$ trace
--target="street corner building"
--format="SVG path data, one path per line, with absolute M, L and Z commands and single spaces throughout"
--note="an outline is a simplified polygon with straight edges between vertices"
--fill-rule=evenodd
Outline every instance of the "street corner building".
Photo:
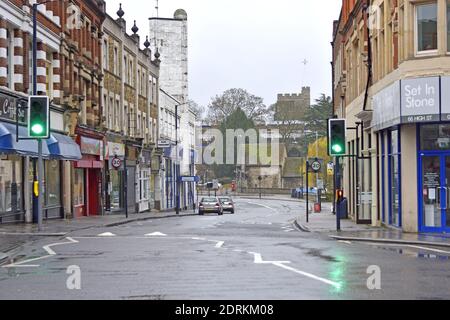
M 13 0 L 0 2 L 0 167 L 0 223 L 37 221 L 37 211 L 33 206 L 35 196 L 32 191 L 32 183 L 37 174 L 38 142 L 29 140 L 17 141 L 17 137 L 27 137 L 26 123 L 28 98 L 33 92 L 32 40 L 33 26 L 31 15 L 34 1 Z M 63 15 L 65 2 L 57 1 L 37 6 L 37 44 L 36 48 L 37 62 L 37 94 L 50 96 L 51 104 L 51 136 L 43 145 L 43 154 L 45 161 L 43 182 L 45 187 L 43 219 L 61 218 L 72 215 L 71 199 L 72 162 L 81 159 L 80 149 L 71 136 L 70 109 L 64 101 L 66 94 L 64 87 L 66 75 L 63 71 L 66 66 L 64 56 L 62 52 L 67 32 L 64 28 L 64 19 Z
M 403 0 L 358 1 L 343 0 L 341 13 L 333 28 L 333 84 L 334 112 L 338 117 L 347 119 L 347 148 L 349 156 L 342 160 L 342 182 L 348 202 L 348 210 L 353 219 L 360 223 L 389 226 L 406 232 L 447 233 L 450 229 L 450 0 L 417 1 Z

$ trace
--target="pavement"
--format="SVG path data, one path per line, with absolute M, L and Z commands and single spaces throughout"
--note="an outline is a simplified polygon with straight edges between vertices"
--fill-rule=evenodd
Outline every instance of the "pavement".
M 305 204 L 301 202 L 236 198 L 236 214 L 175 217 L 168 219 L 151 219 L 108 227 L 101 224 L 97 227 L 76 230 L 62 237 L 41 237 L 35 241 L 24 244 L 8 264 L 0 265 L 0 300 L 34 299 L 81 300 L 109 299 L 138 300 L 227 300 L 370 299 L 450 299 L 450 251 L 428 246 L 391 245 L 385 244 L 334 240 L 325 232 L 300 232 L 293 224 L 305 210 Z M 369 287 L 373 274 L 372 270 L 380 270 L 380 288 Z
M 321 213 L 310 213 L 309 223 L 306 222 L 306 212 L 296 219 L 296 226 L 301 230 L 305 232 L 312 232 L 325 234 L 334 239 L 340 241 L 349 241 L 368 242 L 394 244 L 421 245 L 430 245 L 440 247 L 450 247 L 450 234 L 433 234 L 407 233 L 397 229 L 380 226 L 382 227 L 367 225 L 358 225 L 353 221 L 349 219 L 345 219 L 341 220 L 341 232 L 336 232 L 336 216 L 332 214 L 332 204 L 327 203 L 323 204 Z
M 166 218 L 191 216 L 195 213 L 192 211 L 182 211 L 178 217 L 173 211 L 161 212 L 152 212 L 136 214 L 130 214 L 127 220 L 123 215 L 111 215 L 87 217 L 82 217 L 74 219 L 61 219 L 44 221 L 42 227 L 40 232 L 36 224 L 18 224 L 0 225 L 0 264 L 8 259 L 12 256 L 25 244 L 30 242 L 34 242 L 42 238 L 60 238 L 73 232 L 87 229 L 96 228 L 112 227 L 139 221 L 144 221 L 152 219 L 162 219 Z

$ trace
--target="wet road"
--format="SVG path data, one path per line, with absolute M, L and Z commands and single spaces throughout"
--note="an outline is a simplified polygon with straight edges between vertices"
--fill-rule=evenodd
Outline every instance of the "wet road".
M 426 247 L 421 248 L 345 242 L 337 242 L 324 235 L 297 231 L 293 225 L 294 219 L 303 211 L 301 205 L 294 202 L 238 199 L 236 214 L 198 216 L 137 222 L 113 228 L 95 228 L 73 233 L 62 239 L 46 239 L 27 245 L 14 263 L 0 268 L 0 299 L 239 299 L 450 299 L 450 250 Z M 381 270 L 381 290 L 368 290 L 367 281 L 370 276 L 366 271 L 371 265 Z M 68 290 L 67 281 L 70 287 L 80 283 L 82 289 Z M 79 272 L 80 278 L 74 278 Z

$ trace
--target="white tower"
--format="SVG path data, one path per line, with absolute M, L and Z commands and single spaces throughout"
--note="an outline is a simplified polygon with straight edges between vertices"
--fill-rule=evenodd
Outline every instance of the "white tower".
M 174 18 L 164 18 L 154 17 L 149 19 L 150 23 L 150 34 L 153 38 L 151 52 L 155 52 L 155 56 L 161 60 L 160 71 L 160 87 L 183 104 L 188 101 L 188 24 L 186 11 L 182 9 L 175 10 Z

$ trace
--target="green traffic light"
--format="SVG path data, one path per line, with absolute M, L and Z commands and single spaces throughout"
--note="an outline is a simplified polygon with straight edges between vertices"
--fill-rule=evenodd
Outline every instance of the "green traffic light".
M 337 145 L 333 145 L 332 148 L 332 150 L 336 153 L 342 153 L 343 149 L 341 145 L 335 144 Z
M 41 135 L 44 131 L 44 127 L 40 124 L 34 124 L 31 129 L 33 134 L 37 135 Z

